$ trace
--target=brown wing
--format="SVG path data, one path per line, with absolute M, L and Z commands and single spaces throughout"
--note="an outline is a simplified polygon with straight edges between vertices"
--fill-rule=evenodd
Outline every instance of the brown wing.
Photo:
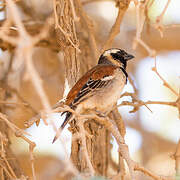
M 101 88 L 106 85 L 108 81 L 109 81 L 107 77 L 113 75 L 114 71 L 117 67 L 118 66 L 110 65 L 98 65 L 88 71 L 85 75 L 81 77 L 73 87 L 68 94 L 66 99 L 66 103 L 67 105 L 71 105 L 82 99 L 82 98 L 96 88 Z M 107 80 L 104 79 L 107 78 Z
M 113 74 L 115 69 L 117 68 L 117 66 L 109 65 L 97 65 L 86 73 L 83 77 L 82 76 L 70 91 L 67 96 L 66 101 L 65 103 L 73 108 L 75 108 L 77 104 L 81 102 L 85 99 L 89 97 L 98 89 L 105 87 L 110 81 L 110 80 L 114 78 Z M 62 113 L 62 114 L 66 113 L 66 117 L 60 128 L 53 141 L 54 143 L 56 140 L 59 136 L 59 132 L 63 130 L 63 129 L 71 119 L 72 117 L 72 113 L 67 111 Z

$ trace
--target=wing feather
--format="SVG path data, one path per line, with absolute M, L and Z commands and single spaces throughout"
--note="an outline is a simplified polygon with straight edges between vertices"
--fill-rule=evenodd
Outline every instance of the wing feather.
M 100 89 L 101 88 L 105 87 L 108 83 L 106 82 L 108 82 L 114 78 L 113 74 L 115 69 L 117 68 L 117 66 L 111 65 L 98 65 L 96 66 L 90 70 L 81 78 L 79 80 L 70 91 L 66 99 L 66 104 L 72 107 L 73 105 L 77 105 L 77 104 L 90 96 L 92 96 L 95 91 Z
M 74 100 L 71 105 L 74 106 L 75 106 L 84 100 L 90 97 L 91 96 L 97 91 L 107 86 L 111 80 L 113 78 L 109 79 L 106 76 L 107 80 L 102 79 L 96 80 L 94 80 L 90 78 L 87 82 L 81 89 Z
M 90 97 L 97 91 L 107 86 L 114 77 L 113 75 L 114 71 L 117 67 L 117 66 L 102 64 L 104 65 L 98 65 L 96 66 L 90 70 L 81 78 L 79 80 L 73 87 L 68 94 L 66 100 L 66 105 L 68 105 L 73 109 L 75 109 L 78 104 L 86 99 Z M 64 121 L 54 139 L 53 142 L 55 142 L 57 138 L 58 138 L 60 133 L 69 121 L 71 121 L 72 118 L 73 120 L 73 116 L 71 112 L 65 111 L 67 112 L 62 113 L 62 114 L 66 113 L 66 117 Z

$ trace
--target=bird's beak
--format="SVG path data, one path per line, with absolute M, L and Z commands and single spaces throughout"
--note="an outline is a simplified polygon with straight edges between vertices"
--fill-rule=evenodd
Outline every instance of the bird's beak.
M 134 58 L 134 56 L 130 54 L 126 54 L 128 55 L 125 55 L 124 59 L 125 57 L 125 61 L 126 59 L 127 61 Z

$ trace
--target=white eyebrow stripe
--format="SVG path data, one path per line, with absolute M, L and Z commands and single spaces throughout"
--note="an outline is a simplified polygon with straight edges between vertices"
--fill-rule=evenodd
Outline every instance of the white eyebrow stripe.
M 112 53 L 116 53 L 121 50 L 118 49 L 110 49 L 104 52 L 104 56 L 110 55 Z
M 114 77 L 115 76 L 107 76 L 103 78 L 100 80 L 105 81 L 112 80 Z

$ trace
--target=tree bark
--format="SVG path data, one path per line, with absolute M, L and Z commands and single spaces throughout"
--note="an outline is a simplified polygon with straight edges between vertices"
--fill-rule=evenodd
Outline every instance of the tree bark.
M 86 141 L 88 153 L 96 175 L 98 175 L 107 176 L 108 164 L 109 159 L 108 156 L 110 154 L 109 152 L 110 140 L 109 142 L 110 137 L 110 133 L 102 126 L 99 124 L 98 124 L 93 120 L 89 121 L 88 120 L 85 124 L 85 129 L 92 137 L 93 138 L 89 138 L 87 137 Z M 71 150 L 72 150 L 71 154 L 71 158 L 73 162 L 80 172 L 88 172 L 87 162 L 86 161 L 84 157 L 82 152 L 82 148 L 81 141 L 77 140 L 73 141 L 72 142 L 72 146 Z M 78 131 L 72 131 L 73 135 Z

